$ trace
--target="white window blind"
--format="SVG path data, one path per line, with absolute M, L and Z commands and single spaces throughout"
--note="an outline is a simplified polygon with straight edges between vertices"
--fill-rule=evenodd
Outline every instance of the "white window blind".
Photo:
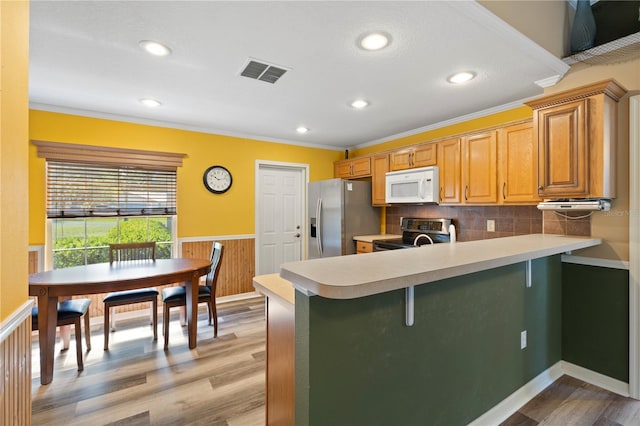
M 54 218 L 129 216 L 176 215 L 176 170 L 156 170 L 116 165 L 103 165 L 47 160 L 47 218 Z

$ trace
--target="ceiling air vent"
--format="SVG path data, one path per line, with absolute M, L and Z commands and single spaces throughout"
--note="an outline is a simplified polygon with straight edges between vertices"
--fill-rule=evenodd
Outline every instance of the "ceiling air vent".
M 263 81 L 273 84 L 283 75 L 288 71 L 287 69 L 255 60 L 249 60 L 247 64 L 241 72 L 240 75 L 246 77 Z

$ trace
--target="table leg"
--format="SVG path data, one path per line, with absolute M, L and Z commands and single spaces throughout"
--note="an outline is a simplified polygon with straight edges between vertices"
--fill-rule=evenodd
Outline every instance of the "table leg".
M 41 384 L 45 385 L 51 382 L 53 377 L 54 355 L 56 333 L 58 297 L 46 294 L 38 295 L 38 307 L 39 313 L 38 317 L 39 333 L 40 361 L 40 366 Z
M 199 277 L 195 273 L 189 282 L 185 282 L 186 294 L 186 315 L 188 334 L 189 348 L 192 349 L 196 348 L 197 344 L 197 328 L 198 294 Z

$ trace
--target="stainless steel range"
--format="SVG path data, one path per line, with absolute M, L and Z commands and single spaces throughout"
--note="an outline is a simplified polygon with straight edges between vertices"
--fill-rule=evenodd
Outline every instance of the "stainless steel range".
M 409 248 L 414 248 L 426 244 L 447 243 L 451 242 L 451 236 L 449 230 L 452 223 L 451 219 L 413 218 L 402 218 L 401 224 L 402 238 L 382 240 L 373 240 L 373 251 L 382 251 Z

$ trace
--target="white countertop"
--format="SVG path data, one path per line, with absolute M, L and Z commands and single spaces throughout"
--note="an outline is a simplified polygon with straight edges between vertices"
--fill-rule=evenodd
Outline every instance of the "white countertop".
M 353 239 L 357 241 L 372 242 L 375 240 L 380 240 L 391 239 L 402 238 L 402 235 L 388 234 L 379 234 L 375 235 L 368 235 L 354 236 Z
M 291 283 L 285 280 L 276 273 L 272 274 L 269 274 L 257 276 L 253 278 L 253 286 L 258 292 L 268 297 L 276 297 L 291 304 L 295 304 L 295 292 Z
M 534 234 L 528 235 L 447 244 L 425 245 L 419 248 L 377 252 L 286 263 L 281 266 L 280 276 L 289 281 L 299 290 L 307 294 L 336 299 L 349 299 L 371 295 L 422 284 L 538 258 L 554 255 L 601 244 L 602 240 L 598 238 Z

